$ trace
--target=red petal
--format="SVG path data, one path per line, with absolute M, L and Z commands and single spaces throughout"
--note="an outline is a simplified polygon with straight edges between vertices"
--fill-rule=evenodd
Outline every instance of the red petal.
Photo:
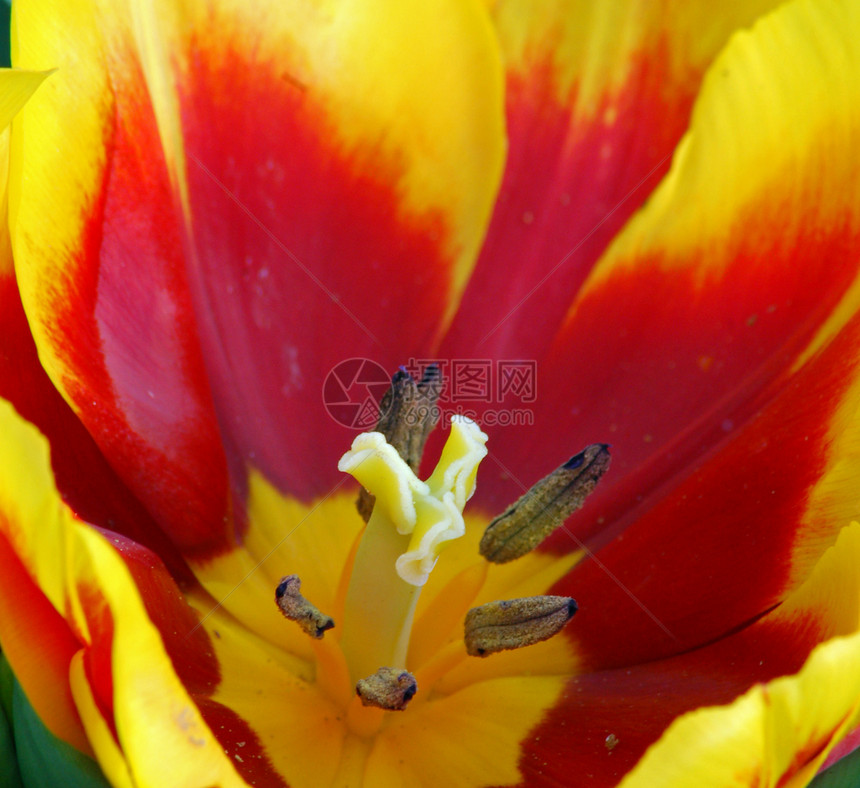
M 734 634 L 726 635 L 703 647 L 672 657 L 623 667 L 586 672 L 570 680 L 559 703 L 529 738 L 521 764 L 527 781 L 554 780 L 565 785 L 564 776 L 572 768 L 596 785 L 613 784 L 631 769 L 644 752 L 676 717 L 698 707 L 728 703 L 757 683 L 798 672 L 816 645 L 838 636 L 857 632 L 858 549 L 860 545 L 860 528 L 856 524 L 844 531 L 834 549 L 826 553 L 802 586 L 777 609 Z M 637 650 L 637 631 L 627 633 L 630 651 Z M 797 766 L 802 766 L 813 753 L 797 752 Z M 571 628 L 578 633 L 580 618 L 588 609 L 584 604 Z M 846 708 L 855 705 L 854 697 L 845 697 Z M 613 611 L 591 611 L 611 618 Z M 623 628 L 626 622 L 614 620 L 615 627 Z M 686 589 L 675 589 L 675 593 L 685 595 Z
M 682 651 L 719 637 L 777 604 L 858 510 L 842 479 L 846 468 L 856 464 L 852 418 L 856 404 L 857 351 L 860 346 L 860 317 L 856 317 L 840 336 L 788 382 L 782 380 L 727 417 L 736 420 L 730 435 L 699 433 L 697 445 L 711 446 L 705 460 L 690 467 L 669 492 L 656 487 L 643 497 L 641 508 L 635 506 L 608 524 L 599 539 L 616 537 L 599 552 L 600 564 L 585 560 L 560 585 L 582 602 L 582 612 L 577 633 L 590 665 L 628 664 Z M 562 533 L 554 545 L 569 548 L 570 536 Z M 840 433 L 847 439 L 841 443 L 833 438 Z
M 38 427 L 51 443 L 51 463 L 58 487 L 65 501 L 81 519 L 112 529 L 150 548 L 160 555 L 177 579 L 190 580 L 190 573 L 181 557 L 156 523 L 109 466 L 93 439 L 50 381 L 40 363 L 21 304 L 16 282 L 12 275 L 0 275 L 0 396 L 13 404 L 20 415 Z

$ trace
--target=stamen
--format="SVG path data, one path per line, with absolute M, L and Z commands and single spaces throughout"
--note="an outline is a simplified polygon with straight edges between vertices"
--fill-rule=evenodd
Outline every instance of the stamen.
M 356 692 L 363 705 L 375 707 L 390 711 L 403 710 L 417 691 L 417 683 L 415 678 L 412 674 L 405 670 L 388 667 L 381 667 L 373 675 L 358 681 L 356 685 Z
M 558 633 L 577 611 L 577 604 L 573 598 L 547 595 L 512 600 L 492 602 L 470 610 L 466 615 L 464 640 L 469 655 L 484 657 L 500 651 L 521 648 L 548 639 Z
M 490 523 L 483 536 L 479 548 L 482 556 L 494 563 L 505 563 L 525 555 L 541 543 L 575 511 L 582 507 L 585 501 L 609 466 L 610 458 L 607 444 L 592 444 L 533 486 L 528 492 Z
M 324 632 L 335 626 L 334 620 L 330 617 L 325 615 L 310 602 L 300 594 L 301 582 L 298 576 L 293 574 L 283 577 L 277 587 L 275 597 L 279 608 L 286 618 L 296 622 L 307 634 L 316 639 L 322 639 Z
M 392 376 L 392 382 L 380 405 L 380 416 L 375 431 L 382 434 L 389 445 L 393 446 L 414 473 L 418 471 L 427 439 L 437 424 L 440 416 L 437 406 L 442 387 L 442 378 L 438 365 L 432 364 L 427 367 L 421 381 L 417 383 L 403 367 Z M 366 489 L 362 488 L 356 502 L 357 510 L 365 521 L 369 521 L 375 499 Z

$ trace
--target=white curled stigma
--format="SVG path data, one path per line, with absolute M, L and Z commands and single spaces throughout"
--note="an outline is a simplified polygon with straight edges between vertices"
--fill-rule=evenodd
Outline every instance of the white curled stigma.
M 407 550 L 396 560 L 396 571 L 403 580 L 413 586 L 421 586 L 425 584 L 442 548 L 449 542 L 463 535 L 465 531 L 462 510 L 474 491 L 478 466 L 487 453 L 485 445 L 488 436 L 473 421 L 462 415 L 451 418 L 451 432 L 435 469 L 426 483 L 419 480 L 393 447 L 388 444 L 381 433 L 371 432 L 356 436 L 351 448 L 338 463 L 339 470 L 352 474 L 376 499 L 375 504 L 394 525 L 398 533 L 411 536 Z

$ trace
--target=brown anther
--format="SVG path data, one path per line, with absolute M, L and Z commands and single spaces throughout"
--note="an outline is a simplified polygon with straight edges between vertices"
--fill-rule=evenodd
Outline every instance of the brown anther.
M 276 590 L 275 596 L 278 607 L 286 618 L 297 623 L 307 634 L 316 639 L 322 639 L 324 632 L 335 626 L 334 620 L 330 617 L 325 615 L 316 607 L 300 594 L 301 582 L 297 575 L 289 575 L 282 578 Z
M 469 610 L 465 619 L 465 642 L 468 655 L 484 657 L 500 651 L 521 648 L 550 638 L 559 632 L 577 611 L 576 601 L 569 597 L 545 595 L 504 601 L 497 601 Z
M 582 507 L 586 498 L 594 489 L 599 480 L 609 467 L 610 457 L 607 444 L 592 444 L 533 486 L 528 492 L 490 523 L 480 542 L 480 553 L 489 561 L 495 563 L 505 563 L 523 556 L 535 548 L 569 517 L 572 513 Z
M 393 446 L 411 469 L 417 473 L 428 436 L 438 423 L 440 413 L 437 406 L 443 383 L 438 365 L 432 363 L 426 369 L 420 382 L 416 382 L 404 368 L 400 368 L 393 376 L 391 386 L 383 398 L 380 407 L 380 417 L 375 430 L 382 433 L 389 444 Z M 367 523 L 373 508 L 374 497 L 363 488 L 356 503 L 359 513 Z
M 356 687 L 356 692 L 364 706 L 372 706 L 391 711 L 400 711 L 405 709 L 408 703 L 417 691 L 417 683 L 415 677 L 406 670 L 388 667 L 380 667 L 374 675 L 358 680 Z

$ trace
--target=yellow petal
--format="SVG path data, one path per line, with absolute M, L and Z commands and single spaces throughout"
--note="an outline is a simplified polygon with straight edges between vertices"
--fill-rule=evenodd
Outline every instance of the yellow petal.
M 106 770 L 121 782 L 127 770 L 134 785 L 202 788 L 216 783 L 226 787 L 243 785 L 175 671 L 159 631 L 150 618 L 142 592 L 116 546 L 97 530 L 79 521 L 63 502 L 53 480 L 47 441 L 5 402 L 0 402 L 0 473 L 4 482 L 0 487 L 0 527 L 21 561 L 60 615 L 64 616 L 80 641 L 82 657 L 105 660 L 97 664 L 110 675 L 90 672 L 83 678 L 78 657 L 72 659 L 73 690 L 84 725 L 100 758 L 104 758 Z M 109 697 L 102 694 L 101 703 L 112 707 L 112 719 L 97 711 L 92 693 L 112 688 Z M 107 742 L 106 724 L 114 726 L 116 741 Z M 164 567 L 152 567 L 148 574 L 154 578 Z M 173 604 L 185 604 L 174 589 Z M 82 687 L 82 680 L 92 684 L 92 690 Z
M 699 288 L 726 275 L 729 266 L 739 260 L 748 261 L 745 270 L 768 270 L 784 260 L 793 244 L 809 244 L 832 235 L 854 236 L 860 227 L 860 201 L 856 198 L 860 169 L 854 144 L 860 125 L 860 53 L 853 44 L 860 32 L 860 10 L 854 2 L 792 2 L 759 20 L 751 30 L 736 34 L 708 71 L 693 113 L 690 130 L 677 148 L 672 168 L 640 214 L 634 217 L 600 261 L 578 302 L 616 273 L 633 266 L 682 271 L 690 269 Z
M 0 69 L 0 130 L 5 129 L 16 115 L 51 72 L 47 71 L 33 71 L 14 69 Z
M 835 546 L 826 553 L 806 583 L 773 614 L 774 618 L 795 619 L 797 627 L 810 626 L 816 617 L 823 619 L 823 630 L 853 633 L 831 639 L 816 648 L 798 674 L 758 685 L 730 705 L 696 710 L 677 719 L 622 783 L 623 788 L 644 788 L 656 785 L 673 786 L 803 786 L 813 777 L 835 743 L 860 721 L 860 524 L 854 523 L 843 530 Z
M 3 218 L 0 228 L 0 276 L 11 270 L 11 250 L 6 219 L 8 207 L 7 193 L 8 179 L 8 164 L 9 132 L 7 128 L 12 119 L 35 91 L 50 72 L 39 72 L 5 69 L 0 69 L 0 214 Z
M 798 676 L 774 681 L 755 688 L 729 706 L 697 710 L 678 719 L 621 784 L 623 788 L 650 788 L 654 786 L 763 786 L 804 786 L 814 776 L 836 739 L 856 724 L 860 703 L 860 634 L 831 641 L 817 648 Z

